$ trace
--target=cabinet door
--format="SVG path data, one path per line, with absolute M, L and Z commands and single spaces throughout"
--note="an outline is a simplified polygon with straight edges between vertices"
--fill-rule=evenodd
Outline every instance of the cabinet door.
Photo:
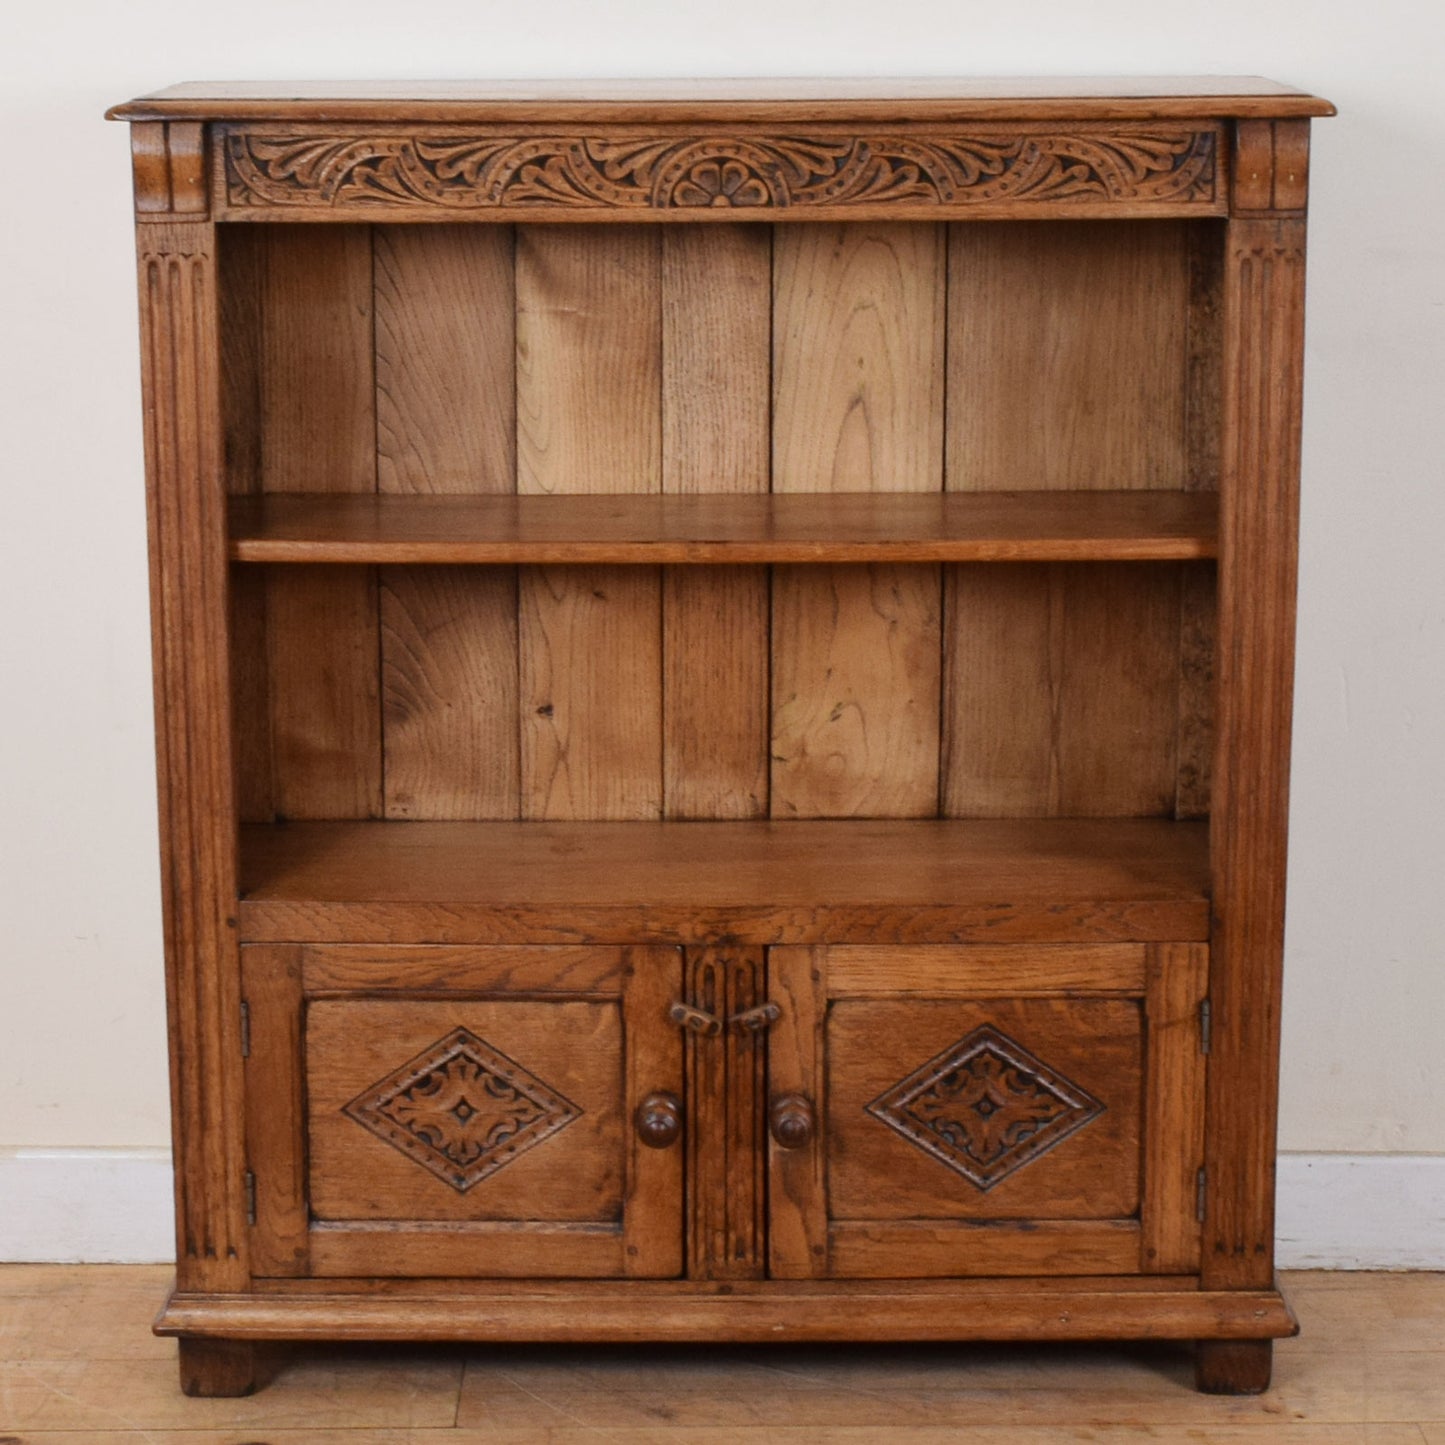
M 520 948 L 364 947 L 247 947 L 243 967 L 248 1014 L 247 1137 L 254 1203 L 253 1270 L 258 1275 L 572 1277 L 675 1277 L 682 1268 L 682 1049 L 667 1010 L 680 982 L 680 954 L 669 948 Z
M 781 1011 L 769 1048 L 770 1174 L 769 1251 L 772 1276 L 841 1278 L 1192 1272 L 1198 1268 L 1197 1186 L 1202 1161 L 1204 1076 L 1199 1008 L 1205 989 L 1207 950 L 1199 945 L 1092 947 L 776 948 L 769 955 L 770 990 Z

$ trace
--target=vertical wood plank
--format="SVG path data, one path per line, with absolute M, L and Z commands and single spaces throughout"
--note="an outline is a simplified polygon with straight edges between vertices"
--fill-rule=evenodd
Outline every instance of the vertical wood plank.
M 515 489 L 516 456 L 513 232 L 509 226 L 380 226 L 375 233 L 376 443 L 378 490 L 398 494 L 447 494 L 508 493 Z
M 1218 491 L 1220 460 L 1223 223 L 1210 221 L 1191 224 L 1189 235 L 1188 381 L 1186 399 L 1186 491 Z M 1200 818 L 1209 816 L 1214 719 L 1214 655 L 1216 643 L 1217 586 L 1214 567 L 1208 563 L 1181 568 L 1180 657 L 1178 742 L 1178 775 L 1175 811 L 1179 818 Z
M 510 493 L 515 487 L 515 351 L 513 235 L 510 227 L 379 227 L 375 242 L 378 490 L 401 494 Z M 387 817 L 485 819 L 518 816 L 516 577 L 512 569 L 382 568 L 380 578 L 384 808 Z
M 264 570 L 253 567 L 232 567 L 230 575 L 230 633 L 233 753 L 235 761 L 238 815 L 242 822 L 274 822 L 275 812 L 274 768 L 272 752 L 267 609 L 267 577 Z
M 369 227 L 316 225 L 272 228 L 266 255 L 261 372 L 262 429 L 261 464 L 266 492 L 363 492 L 376 490 L 376 449 L 373 365 L 373 302 L 371 236 Z
M 370 228 L 345 226 L 276 227 L 266 253 L 261 362 L 263 488 L 270 492 L 368 492 L 376 485 L 372 256 Z M 374 568 L 272 568 L 268 575 L 266 611 L 275 811 L 292 818 L 379 817 L 382 808 L 377 599 Z
M 948 568 L 943 811 L 950 816 L 1125 816 L 1173 813 L 1175 803 L 1179 625 L 1179 570 L 1170 564 Z
M 281 567 L 269 568 L 267 595 L 269 683 L 276 811 L 282 818 L 309 819 L 380 817 L 382 810 L 381 741 L 375 568 Z
M 781 817 L 923 817 L 935 815 L 938 801 L 940 634 L 937 567 L 876 566 L 860 567 L 781 566 L 774 570 L 772 813 Z
M 814 1106 L 815 1134 L 813 1142 L 799 1149 L 783 1149 L 770 1137 L 768 1144 L 769 1174 L 769 1276 L 773 1278 L 826 1278 L 829 1274 L 826 1162 L 827 1127 L 823 1037 L 827 1010 L 825 979 L 826 948 L 783 946 L 768 950 L 769 995 L 782 1011 L 770 1035 L 768 1055 L 768 1099 L 799 1093 Z
M 1305 233 L 1303 220 L 1237 219 L 1229 222 L 1224 291 L 1224 432 L 1220 522 L 1218 700 L 1210 839 L 1216 921 L 1211 942 L 1211 991 L 1214 1025 L 1209 1071 L 1206 1153 L 1210 1176 L 1202 1268 L 1207 1288 L 1243 1288 L 1268 1282 L 1273 1274 L 1274 1165 L 1292 701 L 1304 310 Z
M 755 493 L 769 490 L 771 231 L 761 226 L 667 227 L 662 235 L 662 480 L 665 493 Z M 767 814 L 768 578 L 765 568 L 688 567 L 663 570 L 664 811 L 671 818 L 749 818 Z
M 518 491 L 525 493 L 660 491 L 660 315 L 659 238 L 651 228 L 522 228 L 517 235 L 517 373 Z M 661 813 L 662 767 L 661 588 L 656 568 L 555 567 L 522 569 L 519 579 L 519 640 L 521 684 L 521 812 L 523 817 L 565 819 L 657 817 Z
M 645 1096 L 656 1091 L 684 1095 L 684 1064 L 682 1035 L 668 1017 L 668 1007 L 680 994 L 682 957 L 679 949 L 634 947 L 628 951 L 628 973 L 623 995 L 627 1080 L 626 1103 L 628 1162 L 623 1217 L 624 1271 L 630 1277 L 672 1278 L 681 1274 L 684 1266 L 683 1215 L 684 1148 L 677 1145 L 664 1149 L 647 1148 L 631 1123 Z
M 1190 398 L 1204 386 L 1207 366 L 1191 371 L 1191 275 L 1191 232 L 1185 224 L 1113 222 L 1040 226 L 1016 224 L 950 227 L 947 485 L 948 490 L 1175 488 L 1186 486 L 1208 443 L 1201 424 L 1191 428 Z M 955 816 L 1150 814 L 1174 810 L 1182 794 L 1175 767 L 1182 724 L 1189 724 L 1191 745 L 1206 726 L 1198 689 L 1181 684 L 1181 581 L 1175 569 L 1098 568 L 946 568 L 942 811 Z M 1194 683 L 1204 640 L 1190 631 Z M 1191 592 L 1188 615 L 1199 629 L 1201 599 Z
M 179 1288 L 193 1290 L 244 1289 L 249 1267 L 241 1182 L 244 1167 L 241 1062 L 235 1044 L 239 1022 L 239 958 L 232 918 L 236 898 L 235 805 L 228 653 L 223 404 L 218 362 L 219 319 L 214 227 L 206 222 L 153 222 L 137 228 L 151 593 L 167 1002 L 171 1039 L 171 1086 Z
M 685 1041 L 688 1113 L 687 1140 L 688 1277 L 696 1279 L 760 1278 L 763 1274 L 766 1221 L 765 1034 L 733 1025 L 715 1038 L 688 1032 Z M 726 1021 L 764 1002 L 766 996 L 764 955 L 762 949 L 689 949 L 685 955 L 686 1003 Z
M 929 491 L 942 486 L 944 302 L 944 231 L 933 225 L 778 227 L 774 255 L 774 491 Z M 776 816 L 926 816 L 936 812 L 938 798 L 939 574 L 936 566 L 779 569 L 774 574 L 771 811 Z
M 382 722 L 384 730 L 385 816 L 393 818 L 475 820 L 517 817 L 519 805 L 517 589 L 515 569 L 469 569 L 434 567 L 397 567 L 380 569 Z
M 290 1277 L 307 1274 L 309 1258 L 309 1226 L 305 1150 L 305 1110 L 302 1033 L 303 997 L 300 946 L 249 946 L 242 949 L 242 992 L 249 1010 L 246 1105 L 246 1146 L 248 1163 L 255 1179 L 255 1224 L 251 1231 L 251 1268 L 260 1276 Z
M 1146 1003 L 1147 1049 L 1144 1137 L 1144 1191 L 1140 1209 L 1142 1268 L 1149 1273 L 1193 1273 L 1199 1269 L 1201 1225 L 1197 1215 L 1197 1180 L 1204 1156 L 1205 1057 L 1202 1051 L 1199 1008 L 1208 987 L 1208 950 L 1204 945 L 1156 945 L 1149 949 Z
M 225 360 L 221 373 L 226 489 L 230 494 L 249 494 L 262 490 L 262 344 L 267 250 L 265 228 L 227 227 L 218 234 L 220 351 Z M 267 666 L 265 573 L 253 568 L 233 568 L 230 589 L 230 642 L 233 740 L 239 815 L 242 821 L 270 821 L 275 818 Z
M 1178 488 L 1183 485 L 1187 454 L 1185 416 L 1189 230 L 1174 222 L 1093 222 L 1046 225 L 1023 223 L 950 226 L 948 283 L 947 490 Z

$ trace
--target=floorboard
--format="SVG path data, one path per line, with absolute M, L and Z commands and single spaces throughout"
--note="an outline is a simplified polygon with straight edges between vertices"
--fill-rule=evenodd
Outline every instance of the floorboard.
M 1200 1445 L 1445 1445 L 1445 1274 L 1293 1274 L 1284 1283 L 1302 1322 L 1301 1337 L 1277 1345 L 1275 1386 L 1257 1400 L 1196 1395 L 1187 1351 L 1177 1346 L 934 1346 L 741 1348 L 296 1347 L 266 1354 L 267 1387 L 247 1400 L 187 1400 L 177 1389 L 173 1343 L 153 1338 L 148 1327 L 168 1283 L 168 1270 L 153 1267 L 0 1265 L 0 1445 L 95 1445 L 152 1440 L 174 1445 L 430 1445 L 568 1445 L 612 1441 L 668 1445 L 1063 1445 L 1067 1442 L 1189 1442 Z

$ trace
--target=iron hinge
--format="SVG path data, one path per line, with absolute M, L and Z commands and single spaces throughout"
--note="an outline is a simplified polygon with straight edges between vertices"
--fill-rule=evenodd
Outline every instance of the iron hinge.
M 1201 1002 L 1199 1008 L 1199 1023 L 1200 1029 L 1201 1051 L 1206 1056 L 1210 1054 L 1212 1045 L 1212 1007 L 1210 999 L 1206 997 Z
M 1197 1221 L 1202 1224 L 1205 1218 L 1207 1194 L 1207 1171 L 1205 1167 L 1200 1167 L 1197 1173 L 1196 1184 L 1196 1213 Z
M 256 1222 L 256 1184 L 254 1172 L 248 1169 L 244 1172 L 244 1185 L 246 1220 L 248 1225 L 254 1226 Z
M 240 1036 L 241 1058 L 246 1059 L 250 1058 L 251 1048 L 251 1032 L 249 1003 L 243 999 L 240 1004 Z

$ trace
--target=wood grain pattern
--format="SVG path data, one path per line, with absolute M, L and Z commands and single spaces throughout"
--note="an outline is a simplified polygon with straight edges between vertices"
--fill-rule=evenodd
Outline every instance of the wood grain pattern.
M 280 817 L 302 819 L 379 817 L 383 813 L 381 718 L 377 656 L 377 600 L 374 569 L 276 568 L 267 579 L 268 694 L 270 703 L 275 809 Z
M 1142 995 L 1144 990 L 1146 949 L 1138 944 L 1068 945 L 935 947 L 920 949 L 838 945 L 827 949 L 826 985 L 829 998 L 965 997 L 1020 996 L 1039 994 L 1079 996 L 1103 993 Z
M 337 994 L 370 995 L 415 992 L 522 997 L 559 994 L 593 997 L 620 996 L 627 955 L 623 949 L 595 947 L 541 947 L 458 949 L 435 946 L 352 945 L 303 947 L 299 953 L 307 997 Z
M 942 478 L 943 231 L 929 226 L 821 227 L 777 232 L 774 261 L 774 490 L 791 492 L 938 491 Z M 775 572 L 773 604 L 772 813 L 776 816 L 930 816 L 937 808 L 939 578 L 933 567 Z
M 724 1021 L 724 1032 L 711 1039 L 690 1031 L 686 1036 L 688 1122 L 687 1153 L 688 1278 L 722 1280 L 760 1278 L 766 1267 L 767 1229 L 764 1119 L 766 1075 L 766 1036 L 728 1022 L 766 1001 L 765 953 L 760 949 L 695 949 L 685 952 L 686 1003 Z
M 156 732 L 162 860 L 161 873 L 168 1020 L 171 1033 L 171 1094 L 176 1177 L 177 1277 L 183 1289 L 242 1288 L 249 1269 L 242 1198 L 242 1085 L 239 1056 L 232 1045 L 239 1022 L 239 958 L 231 920 L 236 880 L 224 549 L 224 474 L 214 231 L 207 223 L 155 223 L 137 230 Z
M 250 1234 L 252 1271 L 259 1277 L 303 1276 L 310 1268 L 310 1257 L 302 1035 L 303 1025 L 302 949 L 292 946 L 253 946 L 242 948 L 242 992 L 247 1006 L 246 1109 L 246 1156 L 252 1179 L 255 1221 Z
M 519 493 L 656 492 L 660 486 L 660 303 L 658 239 L 655 235 L 603 230 L 586 234 L 521 228 L 517 244 L 518 486 Z M 521 662 L 521 813 L 528 818 L 618 818 L 659 816 L 662 804 L 660 581 L 655 571 L 536 569 L 521 573 L 519 615 Z
M 1210 1068 L 1206 1154 L 1212 1180 L 1204 1228 L 1203 1279 L 1210 1286 L 1248 1287 L 1273 1271 L 1273 1176 L 1293 672 L 1304 283 L 1304 226 L 1298 220 L 1230 222 L 1224 293 L 1224 468 L 1222 478 L 1218 682 L 1211 853 L 1216 921 L 1211 946 L 1211 985 L 1215 1022 Z
M 829 1225 L 830 1278 L 1003 1277 L 1038 1274 L 1108 1275 L 1138 1268 L 1140 1231 L 1137 1222 L 1121 1220 L 1065 1220 L 1008 1224 L 929 1221 L 872 1222 L 842 1221 Z
M 659 1093 L 681 1098 L 685 1087 L 684 1042 L 668 1015 L 669 1005 L 680 996 L 684 960 L 678 949 L 637 947 L 628 950 L 623 999 L 626 1080 L 624 1107 L 628 1123 L 625 1135 L 626 1168 L 622 1218 L 623 1260 L 619 1273 L 631 1278 L 668 1278 L 682 1275 L 685 1266 L 684 1217 L 685 1148 L 682 1141 L 659 1149 L 645 1144 L 635 1122 L 645 1097 Z
M 1208 987 L 1208 949 L 1203 945 L 1159 945 L 1149 950 L 1147 1092 L 1145 1106 L 1142 1268 L 1157 1273 L 1193 1273 L 1200 1267 L 1200 1220 L 1198 1216 L 1198 1176 L 1204 1160 L 1204 1111 L 1206 1064 L 1201 1033 L 1200 1007 Z
M 943 808 L 948 816 L 1122 816 L 1172 813 L 1176 804 L 1180 581 L 1176 570 L 1164 565 L 1090 568 L 1059 566 L 998 569 L 950 568 L 947 577 L 945 638 Z
M 275 492 L 375 492 L 377 475 L 374 383 L 372 246 L 368 227 L 285 228 L 265 251 L 260 374 L 261 398 L 261 466 L 264 490 Z
M 944 232 L 940 227 L 923 225 L 849 227 L 827 225 L 780 230 L 775 234 L 773 300 L 774 490 L 791 492 L 936 491 L 941 488 L 944 301 Z
M 292 82 L 193 82 L 172 86 L 111 109 L 110 119 L 414 119 L 457 123 L 524 118 L 534 121 L 574 120 L 652 123 L 670 120 L 812 120 L 824 115 L 842 120 L 1033 118 L 1264 117 L 1330 115 L 1335 107 L 1321 98 L 1261 76 L 1129 76 L 1122 76 L 669 78 L 609 80 L 537 79 L 475 81 L 396 81 L 335 79 Z
M 263 490 L 274 492 L 375 492 L 376 477 L 371 238 L 367 228 L 283 230 L 265 252 L 260 369 L 261 410 L 260 459 Z M 282 816 L 304 818 L 380 816 L 381 810 L 381 731 L 376 662 L 378 643 L 375 575 L 369 568 L 323 573 L 279 570 L 268 575 L 266 616 L 275 810 Z
M 431 567 L 391 567 L 380 572 L 381 710 L 385 755 L 385 815 L 392 818 L 514 819 L 519 813 L 520 774 L 517 581 L 511 569 L 476 571 Z
M 243 828 L 240 930 L 249 941 L 501 943 L 670 942 L 765 944 L 784 942 L 1079 943 L 1203 940 L 1208 932 L 1206 838 L 1202 825 L 1131 819 L 1019 821 L 880 821 L 596 823 L 335 823 Z
M 770 1099 L 799 1094 L 813 1105 L 818 1130 L 825 1136 L 829 1126 L 823 1033 L 827 1015 L 824 950 L 782 946 L 768 950 L 769 995 L 783 1010 L 769 1041 L 767 1086 Z M 768 1274 L 772 1280 L 798 1280 L 827 1277 L 831 1272 L 827 1218 L 827 1182 L 824 1150 L 816 1144 L 799 1149 L 787 1149 L 768 1139 Z
M 550 820 L 656 818 L 662 809 L 662 742 L 660 600 L 659 576 L 653 568 L 535 568 L 520 574 L 521 813 L 524 818 Z
M 771 233 L 764 227 L 742 225 L 708 229 L 681 228 L 668 231 L 661 242 L 662 406 L 662 485 L 664 493 L 714 508 L 716 496 L 766 498 L 769 482 Z M 768 577 L 761 569 L 688 569 L 663 573 L 664 815 L 676 818 L 740 818 L 767 815 Z
M 952 226 L 949 230 L 948 490 L 1177 488 L 1183 484 L 1185 459 L 1185 369 L 1188 304 L 1188 229 L 1179 225 L 1118 223 L 1044 227 L 1028 225 Z
M 379 492 L 404 497 L 515 492 L 515 350 L 513 240 L 510 229 L 448 228 L 389 228 L 375 234 L 377 463 Z M 403 818 L 517 817 L 519 802 L 516 582 L 508 573 L 389 569 L 381 575 L 381 647 L 386 816 Z
M 1278 1291 L 1125 1290 L 1113 1279 L 1091 1292 L 1065 1280 L 1048 1280 L 1042 1289 L 1002 1288 L 963 1279 L 946 1291 L 919 1290 L 913 1281 L 869 1283 L 845 1295 L 843 1282 L 807 1291 L 792 1281 L 736 1282 L 728 1295 L 718 1295 L 708 1283 L 667 1290 L 660 1284 L 639 1284 L 625 1290 L 610 1281 L 604 1292 L 591 1292 L 584 1281 L 565 1289 L 540 1289 L 470 1298 L 413 1287 L 407 1297 L 338 1292 L 296 1296 L 227 1294 L 175 1296 L 157 1325 L 166 1334 L 228 1335 L 243 1339 L 484 1340 L 509 1336 L 542 1342 L 655 1342 L 660 1331 L 670 1339 L 708 1344 L 722 1340 L 762 1342 L 821 1340 L 1099 1340 L 1285 1336 L 1296 1332 L 1295 1322 Z
M 376 461 L 379 491 L 390 494 L 493 494 L 514 492 L 516 468 L 515 385 L 516 358 L 513 235 L 510 228 L 456 227 L 436 228 L 389 227 L 375 233 Z
M 279 563 L 683 563 L 690 564 L 1176 560 L 1210 558 L 1216 553 L 1217 499 L 1206 492 L 1126 491 L 975 493 L 707 494 L 630 496 L 471 497 L 265 496 L 232 499 L 230 555 L 237 561 Z

